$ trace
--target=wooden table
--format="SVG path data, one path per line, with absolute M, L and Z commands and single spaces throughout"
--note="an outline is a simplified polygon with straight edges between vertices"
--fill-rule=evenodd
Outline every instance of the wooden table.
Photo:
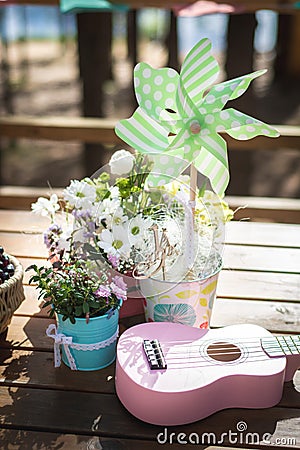
M 63 365 L 55 370 L 53 366 L 52 340 L 46 337 L 45 330 L 50 321 L 44 311 L 40 309 L 35 288 L 28 285 L 28 273 L 24 278 L 26 299 L 15 314 L 7 332 L 0 341 L 0 449 L 7 449 L 144 449 L 163 448 L 155 439 L 164 428 L 143 423 L 131 416 L 118 401 L 114 387 L 114 365 L 96 372 L 73 372 Z M 300 225 L 260 223 L 231 222 L 227 227 L 224 267 L 220 275 L 217 298 L 212 316 L 212 327 L 218 327 L 236 323 L 254 323 L 280 334 L 295 334 L 300 332 Z M 195 448 L 205 448 L 209 446 L 228 446 L 258 448 L 300 448 L 300 377 L 298 372 L 292 382 L 286 383 L 282 399 L 278 406 L 263 410 L 230 409 L 221 411 L 206 419 L 193 424 L 168 429 L 169 442 L 171 432 L 176 433 L 175 440 L 179 433 L 197 433 L 201 444 Z M 8 252 L 18 257 L 25 267 L 36 261 L 41 263 L 46 254 L 40 232 L 49 224 L 43 219 L 24 211 L 1 211 L 0 213 L 0 242 Z M 253 439 L 246 438 L 246 432 L 234 438 L 237 422 L 246 422 L 248 433 L 257 433 Z M 196 447 L 194 445 L 174 443 L 162 446 L 172 449 Z M 256 442 L 262 439 L 265 432 L 271 435 L 269 443 Z M 138 317 L 126 321 L 126 327 L 142 319 Z

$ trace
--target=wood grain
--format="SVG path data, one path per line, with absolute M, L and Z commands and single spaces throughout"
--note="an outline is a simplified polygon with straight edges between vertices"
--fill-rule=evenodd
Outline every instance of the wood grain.
M 298 274 L 266 273 L 256 272 L 238 271 L 222 270 L 220 274 L 217 289 L 217 295 L 221 297 L 241 299 L 250 299 L 248 300 L 259 299 L 278 300 L 283 302 L 288 301 L 299 302 L 300 294 L 300 278 Z
M 231 222 L 226 224 L 225 229 L 225 242 L 229 244 L 254 245 L 260 245 L 264 247 L 274 246 L 275 247 L 281 247 L 300 248 L 300 225 L 298 224 L 265 223 L 243 222 Z
M 48 117 L 14 116 L 0 117 L 0 135 L 13 138 L 45 139 L 90 142 L 100 142 L 104 144 L 124 143 L 115 133 L 114 128 L 119 119 L 106 119 L 75 117 Z M 222 133 L 228 144 L 228 149 L 253 150 L 253 149 L 276 150 L 283 148 L 300 148 L 300 127 L 296 126 L 280 125 L 273 125 L 279 131 L 280 135 L 277 139 L 271 139 L 265 136 L 259 136 L 254 139 L 243 141 L 237 140 L 232 138 L 226 134 Z M 153 0 L 154 6 L 161 5 L 161 0 Z M 140 0 L 136 1 L 135 5 L 141 4 Z M 183 3 L 179 0 L 178 3 Z
M 145 450 L 162 449 L 161 445 L 152 441 L 112 438 L 108 438 L 89 435 L 86 436 L 82 435 L 58 433 L 54 433 L 39 431 L 4 429 L 0 429 L 1 450 L 52 450 L 56 449 L 63 450 L 95 450 L 99 449 L 106 450 Z M 164 449 L 182 450 L 182 445 L 174 443 L 171 445 L 163 445 Z M 195 445 L 185 445 L 184 449 L 194 450 Z M 197 449 L 201 450 L 208 449 L 206 445 L 197 445 Z M 209 447 L 209 450 L 217 450 L 221 447 Z
M 232 245 L 226 245 L 222 255 L 224 262 L 224 268 L 231 270 L 241 270 L 263 272 L 293 273 L 298 274 L 300 265 L 300 248 L 295 249 L 289 248 L 280 248 L 270 247 L 266 250 L 264 247 Z
M 13 350 L 12 348 L 1 351 L 0 382 L 1 385 L 34 387 L 72 391 L 77 391 L 105 393 L 115 393 L 115 388 L 114 381 L 115 367 L 113 365 L 101 370 L 88 372 L 78 371 L 71 371 L 66 365 L 62 363 L 60 368 L 54 369 L 53 354 L 53 350 L 47 352 L 35 351 Z
M 24 388 L 19 387 L 11 388 L 3 386 L 0 390 L 0 401 L 2 405 L 1 416 L 2 427 L 17 429 L 41 430 L 62 433 L 78 433 L 99 435 L 104 437 L 123 438 L 129 438 L 133 436 L 137 439 L 143 439 L 155 442 L 157 434 L 163 431 L 162 427 L 146 424 L 136 419 L 128 413 L 115 396 L 105 394 L 77 392 L 62 391 Z M 268 415 L 265 409 L 260 410 L 232 409 L 221 411 L 201 421 L 174 429 L 170 428 L 169 432 L 196 433 L 200 436 L 213 432 L 220 438 L 223 433 L 236 430 L 235 425 L 242 420 L 248 425 L 247 432 L 255 432 L 262 436 L 265 432 L 271 434 L 274 439 L 296 435 L 296 431 L 299 424 L 299 405 L 300 395 L 296 393 L 298 404 L 297 408 L 274 407 L 268 410 Z M 97 429 L 91 430 L 95 421 L 99 421 Z M 224 445 L 229 444 L 227 435 L 222 443 Z M 209 442 L 210 445 L 217 442 Z
M 211 320 L 211 327 L 222 327 L 241 323 L 256 324 L 274 333 L 283 334 L 295 333 L 299 335 L 300 325 L 300 307 L 299 303 L 279 302 L 264 300 L 252 300 L 226 299 L 219 297 L 215 300 Z

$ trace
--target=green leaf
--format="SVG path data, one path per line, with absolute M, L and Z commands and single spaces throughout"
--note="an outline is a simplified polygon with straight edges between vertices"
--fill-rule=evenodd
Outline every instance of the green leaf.
M 75 315 L 78 317 L 82 315 L 83 313 L 83 309 L 81 305 L 80 306 L 76 306 L 75 309 Z
M 29 266 L 24 270 L 27 272 L 31 270 L 35 270 L 37 272 L 38 270 L 37 265 L 34 264 Z
M 83 311 L 85 314 L 89 313 L 89 304 L 85 302 L 86 303 L 83 303 L 82 307 Z

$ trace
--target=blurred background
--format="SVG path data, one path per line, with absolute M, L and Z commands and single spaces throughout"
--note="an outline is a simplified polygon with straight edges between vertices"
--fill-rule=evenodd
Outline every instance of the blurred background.
M 176 17 L 169 11 L 150 8 L 130 12 L 62 14 L 56 6 L 24 6 L 8 5 L 0 8 L 0 115 L 61 116 L 82 116 L 116 118 L 128 118 L 136 107 L 132 82 L 133 66 L 139 61 L 145 61 L 156 67 L 167 65 L 178 69 L 186 53 L 200 38 L 207 37 L 212 41 L 213 51 L 221 66 L 220 82 L 261 68 L 268 68 L 267 74 L 254 81 L 252 86 L 243 97 L 231 105 L 270 124 L 300 125 L 300 13 L 282 14 L 268 10 L 242 14 L 212 14 L 190 18 Z M 70 179 L 89 176 L 106 163 L 115 147 L 74 142 L 10 139 L 0 136 L 1 172 L 1 185 L 56 187 L 68 185 Z M 300 152 L 286 147 L 276 151 L 260 149 L 248 151 L 229 150 L 231 181 L 227 193 L 233 195 L 300 197 Z

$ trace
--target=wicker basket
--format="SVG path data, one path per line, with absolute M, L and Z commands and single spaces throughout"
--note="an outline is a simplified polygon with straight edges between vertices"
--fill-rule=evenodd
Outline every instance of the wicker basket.
M 16 310 L 20 305 L 25 298 L 24 293 L 22 281 L 23 277 L 23 268 L 19 261 L 15 257 L 8 255 L 10 262 L 14 265 L 15 271 L 14 275 L 11 278 L 0 285 L 0 333 L 4 332 L 10 323 L 13 315 Z

